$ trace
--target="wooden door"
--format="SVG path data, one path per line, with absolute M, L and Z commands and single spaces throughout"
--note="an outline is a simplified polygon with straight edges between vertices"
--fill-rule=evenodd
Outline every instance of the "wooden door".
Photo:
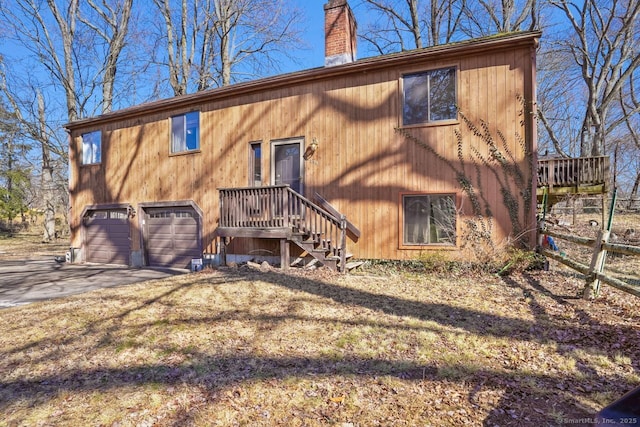
M 296 192 L 303 194 L 302 177 L 303 177 L 302 152 L 302 140 L 298 141 L 278 142 L 272 142 L 272 161 L 273 171 L 272 180 L 274 185 L 280 185 L 287 184 Z

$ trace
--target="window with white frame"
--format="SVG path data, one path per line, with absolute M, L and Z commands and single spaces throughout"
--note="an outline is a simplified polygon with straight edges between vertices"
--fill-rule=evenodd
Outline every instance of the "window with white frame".
M 199 141 L 199 111 L 195 111 L 180 115 L 171 117 L 171 153 L 179 153 L 197 150 L 200 148 Z
M 97 164 L 101 163 L 101 131 L 95 131 L 87 133 L 81 135 L 82 145 L 82 164 L 84 165 Z
M 456 218 L 457 214 L 455 202 L 455 195 L 451 194 L 407 194 L 402 196 L 403 236 L 403 245 L 448 245 L 452 246 L 456 244 Z
M 455 120 L 457 117 L 456 71 L 455 67 L 445 68 L 403 75 L 403 125 L 409 125 L 424 124 L 447 120 Z

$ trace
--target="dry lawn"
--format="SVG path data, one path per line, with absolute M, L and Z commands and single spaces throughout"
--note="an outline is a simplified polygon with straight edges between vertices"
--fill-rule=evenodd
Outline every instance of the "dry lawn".
M 196 273 L 0 311 L 0 426 L 94 425 L 99 426 L 251 426 L 528 425 L 556 425 L 592 416 L 596 411 L 640 383 L 640 300 L 607 287 L 595 303 L 574 298 L 583 284 L 565 271 L 527 272 L 502 278 L 487 274 L 443 277 L 408 273 L 335 275 L 324 271 L 283 273 L 277 270 L 257 271 L 242 268 Z
M 0 260 L 31 259 L 44 257 L 49 258 L 53 255 L 64 256 L 69 249 L 69 241 L 62 239 L 48 243 L 42 243 L 42 234 L 30 233 L 20 233 L 10 236 L 0 233 Z

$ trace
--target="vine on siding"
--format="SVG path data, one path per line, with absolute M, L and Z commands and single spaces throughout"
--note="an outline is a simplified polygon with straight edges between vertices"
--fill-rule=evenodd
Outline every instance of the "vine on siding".
M 492 173 L 498 186 L 503 204 L 507 209 L 513 232 L 512 244 L 520 244 L 526 230 L 519 216 L 521 205 L 526 218 L 529 217 L 531 207 L 532 195 L 531 183 L 526 180 L 532 174 L 531 166 L 532 154 L 523 136 L 516 132 L 513 138 L 524 154 L 524 165 L 529 169 L 522 171 L 504 133 L 499 130 L 494 133 L 490 130 L 489 123 L 484 120 L 479 120 L 477 125 L 462 112 L 458 112 L 462 121 L 470 132 L 471 137 L 466 140 L 460 129 L 454 129 L 457 146 L 457 163 L 445 157 L 431 145 L 424 142 L 406 129 L 396 128 L 395 130 L 407 140 L 426 150 L 453 171 L 460 187 L 470 201 L 472 214 L 463 221 L 465 225 L 462 238 L 462 247 L 471 249 L 478 255 L 483 254 L 483 258 L 493 253 L 498 249 L 493 239 L 493 214 L 482 184 L 482 167 Z M 523 97 L 517 97 L 522 107 L 519 113 L 524 118 L 525 111 Z M 482 147 L 487 147 L 487 154 L 482 153 Z M 523 118 L 519 124 L 525 123 Z

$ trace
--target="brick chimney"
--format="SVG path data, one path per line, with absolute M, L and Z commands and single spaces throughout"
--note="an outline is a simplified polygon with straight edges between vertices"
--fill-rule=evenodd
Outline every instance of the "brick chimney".
M 356 60 L 356 33 L 357 25 L 351 9 L 346 0 L 330 0 L 324 5 L 325 15 L 325 66 L 331 66 L 345 64 Z

